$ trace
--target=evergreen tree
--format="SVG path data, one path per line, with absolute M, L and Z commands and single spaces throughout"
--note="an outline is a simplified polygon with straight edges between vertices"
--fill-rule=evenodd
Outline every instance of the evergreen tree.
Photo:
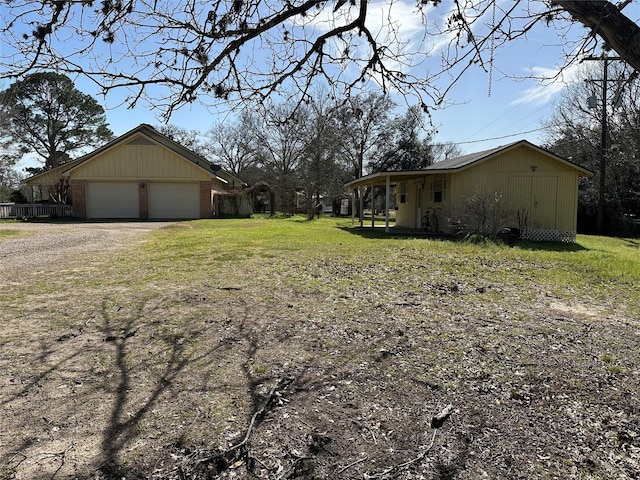
M 0 94 L 0 126 L 4 131 L 4 146 L 12 146 L 23 154 L 35 154 L 43 162 L 43 171 L 54 168 L 69 160 L 72 155 L 85 149 L 99 146 L 112 138 L 113 134 L 108 127 L 104 110 L 92 97 L 77 90 L 69 77 L 51 72 L 31 74 L 16 82 Z

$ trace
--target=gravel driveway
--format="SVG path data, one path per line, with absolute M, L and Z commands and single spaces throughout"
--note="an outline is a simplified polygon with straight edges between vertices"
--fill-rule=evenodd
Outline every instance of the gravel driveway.
M 82 253 L 112 250 L 124 247 L 137 238 L 142 238 L 146 232 L 165 227 L 173 222 L 106 222 L 100 223 L 89 222 L 81 223 L 50 224 L 46 223 L 0 223 L 0 230 L 20 230 L 28 234 L 18 238 L 0 241 L 0 278 L 7 280 L 22 273 L 27 269 L 37 270 L 65 260 L 72 256 Z

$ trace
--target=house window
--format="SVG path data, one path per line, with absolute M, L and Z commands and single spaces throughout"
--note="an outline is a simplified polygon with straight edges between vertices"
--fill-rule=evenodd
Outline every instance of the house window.
M 398 196 L 399 198 L 398 203 L 407 203 L 407 183 L 403 183 L 399 184 L 398 192 Z
M 444 175 L 440 175 L 435 177 L 434 177 L 431 183 L 431 199 L 433 203 L 441 203 L 446 201 L 446 179 Z

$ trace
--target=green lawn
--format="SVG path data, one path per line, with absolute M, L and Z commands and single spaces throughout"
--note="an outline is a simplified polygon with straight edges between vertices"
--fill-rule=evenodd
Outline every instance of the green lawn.
M 4 284 L 0 305 L 0 372 L 0 423 L 7 434 L 0 438 L 0 478 L 112 479 L 229 478 L 286 478 L 511 478 L 632 479 L 640 469 L 640 441 L 637 430 L 639 390 L 640 253 L 638 240 L 580 236 L 574 245 L 523 242 L 512 246 L 386 235 L 380 230 L 352 228 L 350 219 L 259 218 L 180 222 L 150 233 L 127 249 L 81 255 L 53 268 L 28 271 Z M 220 455 L 242 439 L 273 386 L 282 385 L 254 424 L 248 445 L 229 454 L 230 471 L 220 466 Z M 455 412 L 440 430 L 432 430 L 429 419 L 451 403 Z
M 155 278 L 168 281 L 195 282 L 223 271 L 226 277 L 237 275 L 247 277 L 243 265 L 259 277 L 260 271 L 290 269 L 296 266 L 308 271 L 310 266 L 319 263 L 314 279 L 327 281 L 323 288 L 332 289 L 331 281 L 341 280 L 323 271 L 323 263 L 339 262 L 346 266 L 368 267 L 352 280 L 368 283 L 369 268 L 409 275 L 417 267 L 426 268 L 454 281 L 470 281 L 480 278 L 493 282 L 525 286 L 530 283 L 562 297 L 574 298 L 577 292 L 588 302 L 622 298 L 632 313 L 639 314 L 640 294 L 636 286 L 640 277 L 640 240 L 579 235 L 575 244 L 519 242 L 515 247 L 492 244 L 474 244 L 460 241 L 432 240 L 421 237 L 387 235 L 379 230 L 353 228 L 350 220 L 326 217 L 309 222 L 303 217 L 280 219 L 260 218 L 247 220 L 199 221 L 179 224 L 153 234 L 149 242 L 120 265 L 125 282 L 135 281 L 142 287 Z M 300 281 L 304 289 L 304 279 L 294 274 L 289 279 L 293 288 Z M 125 272 L 133 268 L 141 275 L 133 279 Z M 136 270 L 145 265 L 149 267 L 145 273 Z
M 1 241 L 10 239 L 25 235 L 25 233 L 16 230 L 2 229 L 2 223 L 0 220 L 0 243 Z

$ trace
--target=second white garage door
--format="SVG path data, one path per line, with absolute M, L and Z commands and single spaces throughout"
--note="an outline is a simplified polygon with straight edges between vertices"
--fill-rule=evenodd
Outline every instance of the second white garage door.
M 191 219 L 200 217 L 200 200 L 199 183 L 180 183 L 158 182 L 151 182 L 149 185 L 149 218 L 156 219 Z

